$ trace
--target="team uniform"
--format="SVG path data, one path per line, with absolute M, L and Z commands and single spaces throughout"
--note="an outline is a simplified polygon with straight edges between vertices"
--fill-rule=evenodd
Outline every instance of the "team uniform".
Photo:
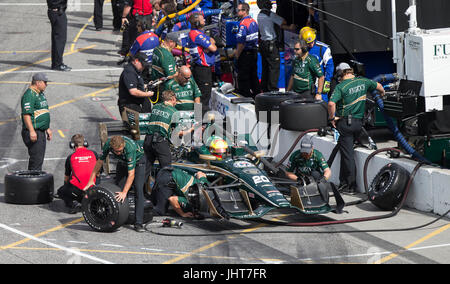
M 152 62 L 152 80 L 156 80 L 160 78 L 174 75 L 176 72 L 176 62 L 174 57 L 171 52 L 162 46 L 159 46 L 154 49 L 153 53 Z
M 143 141 L 135 141 L 127 137 L 123 136 L 125 143 L 123 151 L 120 155 L 116 155 L 110 145 L 110 139 L 107 140 L 102 149 L 102 156 L 99 158 L 103 161 L 105 161 L 108 155 L 112 154 L 114 158 L 118 159 L 120 164 L 125 165 L 126 171 L 124 167 L 118 165 L 118 168 L 115 180 L 120 181 L 128 175 L 128 171 L 135 170 L 135 177 L 133 183 L 135 191 L 136 217 L 136 224 L 143 224 L 144 208 L 144 185 L 147 177 L 146 166 L 147 159 L 144 153 L 143 145 Z
M 239 22 L 239 30 L 236 38 L 237 44 L 244 44 L 244 49 L 237 60 L 238 76 L 237 74 L 238 86 L 240 94 L 247 97 L 252 97 L 261 92 L 257 72 L 257 55 L 258 33 L 258 25 L 256 21 L 248 15 Z
M 187 21 L 183 21 L 175 24 L 172 29 L 172 32 L 176 32 L 184 30 L 190 30 L 191 28 L 191 24 Z M 183 46 L 186 47 L 188 43 L 188 37 L 183 34 L 181 34 L 179 39 L 182 47 Z
M 47 0 L 48 12 L 48 17 L 51 24 L 51 68 L 59 70 L 66 71 L 70 70 L 70 67 L 68 67 L 63 63 L 63 59 L 64 49 L 66 44 L 67 38 L 67 17 L 65 12 L 67 8 L 67 0 Z
M 293 62 L 293 86 L 292 91 L 299 93 L 303 97 L 309 99 L 314 98 L 311 92 L 314 86 L 315 79 L 324 75 L 318 61 L 315 57 L 308 54 L 304 61 L 302 58 L 295 58 Z
M 216 55 L 214 52 L 210 52 L 206 49 L 211 45 L 210 37 L 205 34 L 202 30 L 191 29 L 188 36 L 188 42 L 187 46 L 189 50 L 191 56 L 192 72 L 194 78 L 202 94 L 202 98 L 203 112 L 209 111 L 209 102 L 211 94 L 212 88 L 212 68 L 215 64 L 216 60 Z
M 126 54 L 129 50 L 132 43 L 134 42 L 138 35 L 137 25 L 137 21 L 136 17 L 142 17 L 142 19 L 148 23 L 152 23 L 152 15 L 153 9 L 152 5 L 149 0 L 124 0 L 126 6 L 132 6 L 131 11 L 127 18 L 129 22 L 128 28 L 123 32 L 123 36 L 121 52 Z
M 314 172 L 318 172 L 322 177 L 325 170 L 329 167 L 322 153 L 318 150 L 314 149 L 310 158 L 306 159 L 301 156 L 301 151 L 299 150 L 295 151 L 290 157 L 287 171 L 292 172 L 298 176 L 303 175 L 311 176 Z
M 159 170 L 155 183 L 155 185 L 152 191 L 151 200 L 155 207 L 156 212 L 162 215 L 166 213 L 168 205 L 168 198 L 174 195 L 178 197 L 178 202 L 183 212 L 187 212 L 192 211 L 192 207 L 188 201 L 187 194 L 190 187 L 196 184 L 207 184 L 208 180 L 204 177 L 198 179 L 191 174 L 183 170 L 175 168 L 171 169 L 165 169 Z
M 332 56 L 330 47 L 326 44 L 322 42 L 318 41 L 316 41 L 314 46 L 309 50 L 309 53 L 314 56 L 315 56 L 319 63 L 322 68 L 325 78 L 325 84 L 330 84 L 333 78 L 334 66 L 334 62 Z
M 147 56 L 147 62 L 152 63 L 152 58 L 154 49 L 159 46 L 159 38 L 157 35 L 150 31 L 145 31 L 139 35 L 134 42 L 130 49 L 130 52 L 133 56 L 139 52 L 144 52 Z
M 62 187 L 58 189 L 58 196 L 63 199 L 67 207 L 73 207 L 73 201 L 81 202 L 82 200 L 84 191 L 83 190 L 88 183 L 91 174 L 94 169 L 98 157 L 96 153 L 84 147 L 80 147 L 75 150 L 75 152 L 68 156 L 65 163 L 65 176 L 69 177 L 69 181 L 62 186 Z M 94 183 L 96 180 L 94 177 Z
M 24 142 L 28 150 L 29 157 L 28 170 L 42 170 L 46 147 L 46 135 L 45 131 L 50 127 L 50 115 L 47 101 L 44 93 L 35 91 L 31 88 L 28 88 L 22 97 L 21 101 L 22 115 L 22 123 L 23 125 L 21 134 Z M 30 132 L 26 126 L 23 117 L 25 115 L 30 115 L 32 124 L 37 136 L 37 141 L 33 143 L 30 139 Z
M 341 185 L 346 185 L 352 189 L 356 189 L 356 169 L 353 146 L 355 137 L 359 136 L 363 125 L 363 119 L 365 110 L 366 94 L 375 90 L 377 86 L 377 82 L 361 77 L 356 77 L 342 81 L 337 85 L 329 101 L 336 103 L 336 114 L 340 119 L 336 122 L 336 127 L 340 134 L 338 144 L 341 155 L 340 179 Z
M 191 77 L 187 83 L 184 86 L 179 84 L 175 79 L 168 81 L 165 85 L 165 90 L 172 90 L 176 95 L 178 102 L 175 107 L 177 110 L 190 111 L 194 110 L 194 99 L 202 96 L 201 92 L 193 78 Z
M 147 169 L 148 173 L 151 173 L 151 168 L 156 159 L 158 159 L 161 169 L 171 164 L 171 153 L 169 144 L 171 133 L 170 127 L 172 122 L 172 117 L 177 111 L 174 107 L 165 103 L 159 103 L 154 105 L 147 130 L 147 134 L 145 138 L 144 149 L 149 162 Z

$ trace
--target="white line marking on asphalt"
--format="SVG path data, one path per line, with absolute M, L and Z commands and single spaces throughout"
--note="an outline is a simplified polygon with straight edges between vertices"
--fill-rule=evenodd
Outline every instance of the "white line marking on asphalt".
M 123 246 L 122 245 L 108 244 L 99 244 L 102 246 L 112 247 L 123 248 Z
M 65 251 L 71 255 L 77 255 L 98 262 L 105 264 L 113 264 L 113 263 L 93 256 L 86 254 L 71 248 L 67 248 L 38 238 L 31 235 L 2 224 L 0 224 L 0 228 L 4 229 L 22 236 L 26 238 L 31 239 L 49 246 Z

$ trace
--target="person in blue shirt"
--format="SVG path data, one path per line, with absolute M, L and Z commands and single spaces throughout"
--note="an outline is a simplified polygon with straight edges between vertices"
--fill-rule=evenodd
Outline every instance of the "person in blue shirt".
M 159 37 L 154 33 L 150 31 L 150 24 L 145 21 L 140 19 L 137 24 L 139 35 L 136 39 L 132 45 L 130 49 L 130 54 L 134 56 L 139 52 L 143 52 L 148 56 L 146 62 L 151 63 L 152 61 L 153 50 L 159 45 Z
M 214 39 L 205 34 L 204 30 L 205 22 L 204 16 L 200 13 L 194 13 L 188 18 L 191 25 L 191 30 L 188 35 L 188 46 L 191 57 L 192 70 L 193 76 L 202 94 L 202 112 L 204 113 L 209 110 L 209 101 L 211 96 L 213 77 L 213 66 L 215 65 L 216 57 L 215 52 L 218 50 Z
M 330 89 L 330 84 L 332 80 L 333 76 L 334 68 L 334 64 L 332 56 L 330 47 L 326 44 L 317 40 L 316 39 L 316 30 L 309 27 L 305 27 L 300 30 L 300 37 L 308 44 L 309 53 L 317 58 L 323 71 L 325 77 L 325 81 L 322 94 L 322 98 L 326 101 L 328 101 L 328 93 Z
M 238 6 L 238 15 L 240 19 L 238 33 L 236 38 L 237 42 L 237 46 L 233 55 L 236 59 L 237 63 L 237 79 L 239 94 L 246 97 L 253 97 L 261 92 L 259 81 L 257 74 L 257 55 L 258 33 L 259 30 L 257 22 L 249 16 L 250 6 L 246 3 L 240 3 Z

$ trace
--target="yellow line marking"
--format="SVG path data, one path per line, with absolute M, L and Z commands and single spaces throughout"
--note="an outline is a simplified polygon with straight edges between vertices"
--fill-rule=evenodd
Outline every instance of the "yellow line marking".
M 81 34 L 86 28 L 91 21 L 92 23 L 93 17 L 94 16 L 91 16 L 88 21 L 80 30 L 74 39 L 72 44 L 71 45 L 71 51 L 74 51 L 74 48 L 76 43 L 81 35 Z
M 228 241 L 230 239 L 236 238 L 236 236 L 228 236 L 226 240 L 217 241 L 208 245 L 202 247 L 192 251 L 186 254 L 181 255 L 173 259 L 172 259 L 162 263 L 164 264 L 172 264 L 176 262 L 180 261 L 198 253 L 209 249 L 224 243 Z M 241 231 L 241 235 L 245 234 L 246 233 L 251 232 L 263 227 L 268 226 L 265 224 L 260 224 L 252 228 L 246 229 Z M 286 215 L 281 215 L 276 218 L 271 219 L 273 220 L 279 220 L 289 215 L 284 214 Z
M 5 74 L 20 70 L 24 69 L 28 67 L 46 62 L 51 60 L 51 56 L 50 58 L 43 59 L 26 65 L 22 65 L 5 71 L 0 72 L 0 76 Z M 76 50 L 64 53 L 63 56 L 71 55 L 72 54 L 96 47 L 98 45 L 90 45 L 90 46 L 82 48 L 76 49 Z
M 58 130 L 59 135 L 63 138 L 65 138 L 65 137 L 64 133 L 60 130 Z
M 375 262 L 375 264 L 380 264 L 388 261 L 396 257 L 401 253 L 406 251 L 411 248 L 435 236 L 441 233 L 450 228 L 450 224 L 447 225 L 437 230 L 414 242 L 403 248 L 405 249 L 397 253 L 393 253 Z
M 72 225 L 80 222 L 84 220 L 84 218 L 80 218 L 70 222 L 60 225 L 35 235 L 33 236 L 37 238 L 45 235 L 62 229 Z M 19 241 L 5 246 L 0 247 L 0 250 L 10 249 L 25 243 L 31 240 L 32 239 L 26 238 L 24 239 Z
M 81 100 L 85 98 L 90 97 L 100 96 L 101 93 L 105 92 L 117 87 L 119 85 L 117 84 L 113 84 L 108 87 L 91 93 L 86 94 L 77 98 L 69 100 L 50 106 L 49 109 L 52 109 L 63 106 L 67 104 L 73 103 L 77 101 Z M 8 123 L 16 121 L 21 119 L 21 116 L 18 116 L 14 118 L 10 118 L 4 121 L 0 121 L 0 126 Z

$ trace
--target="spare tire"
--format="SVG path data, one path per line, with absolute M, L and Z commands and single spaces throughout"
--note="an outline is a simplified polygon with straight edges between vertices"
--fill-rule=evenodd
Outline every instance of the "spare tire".
M 284 101 L 292 99 L 299 98 L 298 93 L 292 92 L 283 92 L 273 91 L 259 94 L 255 96 L 255 110 L 258 121 L 259 121 L 259 112 L 265 111 L 268 112 L 275 111 L 279 111 L 280 105 Z M 262 122 L 270 123 L 270 114 L 268 113 L 265 120 L 263 118 Z
M 383 210 L 394 210 L 395 208 L 401 201 L 409 179 L 410 175 L 408 171 L 399 165 L 394 163 L 390 163 L 382 168 L 373 180 L 369 188 L 368 193 L 369 200 L 375 205 L 379 208 Z
M 5 177 L 5 192 L 4 194 L 6 203 L 31 205 L 32 204 L 42 204 L 51 202 L 53 198 L 54 188 L 54 184 L 53 175 L 42 171 L 16 171 L 16 172 L 7 174 Z
M 98 186 L 91 187 L 87 190 L 82 201 L 82 213 L 85 220 L 88 225 L 95 230 L 101 232 L 112 232 L 116 230 L 126 222 L 129 216 L 129 202 L 117 202 L 115 198 L 115 192 L 121 192 L 123 189 L 112 183 L 105 183 Z
M 301 99 L 297 99 L 295 100 L 288 100 L 280 104 L 280 127 L 287 130 L 298 131 L 305 131 L 310 129 L 314 129 L 328 126 L 328 114 L 326 102 L 322 101 Z

